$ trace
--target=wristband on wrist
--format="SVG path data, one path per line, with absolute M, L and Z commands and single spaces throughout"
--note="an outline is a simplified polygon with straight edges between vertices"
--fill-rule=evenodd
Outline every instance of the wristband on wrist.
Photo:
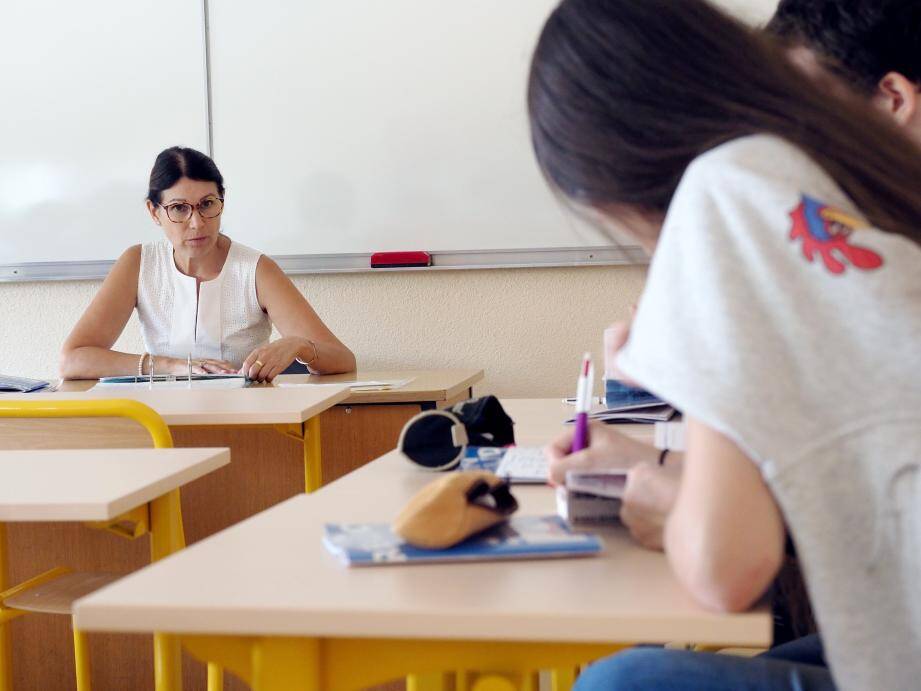
M 141 355 L 138 362 L 137 371 L 137 377 L 139 378 L 143 376 L 143 372 L 144 366 L 145 361 L 149 354 L 145 352 L 145 353 Z
M 308 344 L 309 342 L 313 349 L 313 356 L 308 361 L 304 361 L 297 357 L 295 359 L 300 365 L 308 366 L 313 363 L 318 359 L 319 355 L 317 346 L 313 340 L 307 339 Z
M 669 451 L 669 449 L 662 449 L 659 455 L 658 460 L 658 465 L 660 466 L 664 466 L 665 464 L 665 458 Z

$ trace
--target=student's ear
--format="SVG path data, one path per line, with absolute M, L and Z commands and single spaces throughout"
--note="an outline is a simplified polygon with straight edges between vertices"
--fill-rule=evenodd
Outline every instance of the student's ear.
M 152 219 L 157 225 L 161 225 L 161 222 L 158 216 L 158 207 L 156 206 L 148 199 L 146 201 L 146 205 L 149 213 Z
M 898 72 L 889 72 L 880 80 L 877 92 L 873 99 L 875 104 L 880 107 L 902 127 L 910 126 L 919 116 L 919 86 Z

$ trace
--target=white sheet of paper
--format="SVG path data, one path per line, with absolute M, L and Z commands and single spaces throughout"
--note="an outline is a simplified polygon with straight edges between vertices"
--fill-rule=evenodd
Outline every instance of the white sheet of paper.
M 411 382 L 412 378 L 397 380 L 372 380 L 348 382 L 325 383 L 313 382 L 279 382 L 276 386 L 283 387 L 324 387 L 348 385 L 352 391 L 365 391 L 388 390 L 400 388 Z

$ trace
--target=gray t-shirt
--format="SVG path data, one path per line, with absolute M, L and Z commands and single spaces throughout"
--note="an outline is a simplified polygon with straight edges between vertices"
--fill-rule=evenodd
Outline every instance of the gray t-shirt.
M 783 512 L 798 551 L 835 680 L 841 689 L 921 689 L 921 247 L 904 237 L 871 228 L 833 179 L 798 148 L 779 138 L 761 135 L 732 141 L 698 158 L 688 169 L 670 206 L 629 341 L 618 362 L 624 373 L 704 423 L 729 436 L 756 462 Z

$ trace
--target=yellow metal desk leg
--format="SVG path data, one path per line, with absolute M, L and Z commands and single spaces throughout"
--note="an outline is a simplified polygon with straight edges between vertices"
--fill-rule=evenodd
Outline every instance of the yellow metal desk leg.
M 473 687 L 473 691 L 519 691 L 515 684 L 509 680 L 501 676 L 495 675 L 488 675 L 478 678 Z
M 156 561 L 182 549 L 184 545 L 179 491 L 175 490 L 150 502 L 151 552 L 151 562 Z M 170 634 L 154 633 L 154 644 L 155 691 L 182 691 L 181 659 L 181 652 L 178 639 Z
M 523 676 L 521 684 L 522 691 L 540 691 L 540 673 L 536 671 L 526 672 Z
M 223 691 L 223 667 L 217 663 L 209 662 L 207 665 L 207 691 Z
M 326 691 L 322 677 L 320 654 L 320 645 L 318 640 L 270 637 L 258 640 L 253 646 L 252 657 L 253 664 L 252 669 L 253 674 L 252 687 L 253 691 Z
M 91 691 L 91 670 L 89 654 L 89 648 L 86 634 L 78 630 L 74 625 L 73 632 L 75 661 L 76 681 L 76 687 L 77 691 Z
M 305 492 L 310 493 L 322 487 L 322 475 L 320 435 L 320 415 L 315 415 L 304 424 L 304 450 L 305 472 Z
M 551 671 L 551 687 L 552 691 L 570 691 L 575 682 L 576 672 L 574 669 L 555 669 Z
M 0 623 L 0 691 L 12 691 L 12 656 L 9 629 L 10 623 Z M 8 588 L 8 564 L 6 524 L 0 522 L 0 593 Z
M 441 673 L 429 673 L 431 674 L 413 675 L 407 676 L 406 685 L 407 691 L 445 691 L 447 687 L 445 681 L 445 674 Z

